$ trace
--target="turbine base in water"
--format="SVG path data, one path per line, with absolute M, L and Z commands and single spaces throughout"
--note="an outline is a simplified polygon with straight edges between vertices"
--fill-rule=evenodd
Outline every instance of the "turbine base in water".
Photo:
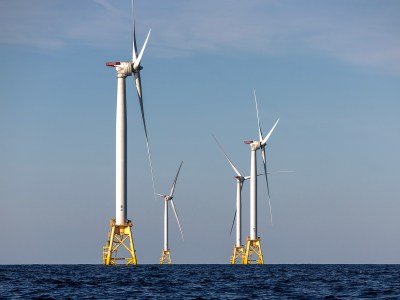
M 264 262 L 261 247 L 260 240 L 259 236 L 256 240 L 251 240 L 249 236 L 247 239 L 245 251 L 243 259 L 243 264 L 264 264 Z
M 172 264 L 171 256 L 170 255 L 170 250 L 162 250 L 162 254 L 160 260 L 160 264 Z
M 132 229 L 131 231 L 132 223 L 130 220 L 127 220 L 126 224 L 122 225 L 117 225 L 114 218 L 110 220 L 110 230 L 108 234 L 108 240 L 106 244 L 103 248 L 103 265 L 136 265 L 137 263 L 136 255 L 133 241 L 132 236 Z M 118 257 L 118 252 L 119 248 L 124 249 L 124 253 L 127 253 L 127 257 Z
M 244 248 L 243 246 L 237 247 L 239 246 L 234 246 L 233 253 L 231 257 L 230 258 L 230 263 L 233 264 L 243 264 L 244 256 Z

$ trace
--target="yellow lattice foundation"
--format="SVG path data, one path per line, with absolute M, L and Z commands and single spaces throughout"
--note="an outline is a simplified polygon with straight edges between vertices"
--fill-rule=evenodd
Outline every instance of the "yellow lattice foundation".
M 231 257 L 230 258 L 230 263 L 233 264 L 243 264 L 244 254 L 244 250 L 243 246 L 237 247 L 238 246 L 234 246 L 233 253 Z
M 259 237 L 255 240 L 251 240 L 248 236 L 246 244 L 246 247 L 243 259 L 243 264 L 264 264 L 264 262 L 260 243 L 260 239 Z
M 115 219 L 111 219 L 110 224 L 110 231 L 108 235 L 108 240 L 106 246 L 103 247 L 103 265 L 136 265 L 137 261 L 132 236 L 131 226 L 132 228 L 132 223 L 129 219 L 126 224 L 122 225 L 115 225 Z M 128 257 L 118 257 L 118 251 L 120 248 L 125 249 L 124 254 L 127 253 Z
M 160 264 L 172 264 L 171 256 L 170 255 L 170 251 L 168 250 L 162 250 L 162 255 L 160 259 Z

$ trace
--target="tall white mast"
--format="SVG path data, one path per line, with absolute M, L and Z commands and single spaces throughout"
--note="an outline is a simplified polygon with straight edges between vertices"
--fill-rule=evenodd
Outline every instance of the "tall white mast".
M 165 200 L 164 203 L 164 251 L 168 251 L 169 247 L 168 249 L 168 200 Z
M 110 62 L 106 63 L 107 66 L 115 68 L 117 73 L 117 102 L 116 125 L 116 225 L 122 225 L 126 223 L 127 219 L 127 189 L 126 185 L 127 175 L 127 146 L 126 141 L 127 137 L 126 112 L 126 95 L 125 78 L 134 74 L 136 79 L 136 84 L 142 116 L 145 133 L 153 185 L 154 190 L 154 184 L 151 159 L 145 121 L 142 95 L 141 90 L 140 73 L 141 67 L 140 62 L 150 34 L 150 30 L 138 58 L 135 54 L 132 62 Z M 137 53 L 134 46 L 133 53 Z
M 126 107 L 126 98 L 125 81 L 126 75 L 123 73 L 117 72 L 118 81 L 117 96 L 116 125 L 116 224 L 121 225 L 125 224 L 127 219 L 127 187 L 126 183 L 127 177 L 127 147 L 126 140 L 127 136 Z
M 250 239 L 255 240 L 257 237 L 257 162 L 256 155 L 257 145 L 258 141 L 254 143 L 250 144 L 251 148 L 251 161 L 250 184 Z
M 242 244 L 241 241 L 241 197 L 242 181 L 241 177 L 237 176 L 236 178 L 237 182 L 237 186 L 236 205 L 236 247 L 241 247 Z

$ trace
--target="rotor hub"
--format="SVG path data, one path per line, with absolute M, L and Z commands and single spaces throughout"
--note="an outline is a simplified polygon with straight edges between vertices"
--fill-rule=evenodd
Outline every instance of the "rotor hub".
M 143 69 L 143 68 L 140 64 L 138 67 L 134 68 L 133 69 L 133 73 L 139 73 L 139 71 Z
M 241 182 L 243 182 L 244 181 L 244 177 L 240 176 L 234 176 L 234 178 Z

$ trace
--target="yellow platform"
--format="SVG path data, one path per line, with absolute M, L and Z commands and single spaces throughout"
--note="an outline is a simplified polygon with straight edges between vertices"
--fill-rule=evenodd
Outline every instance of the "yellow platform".
M 104 265 L 136 265 L 137 263 L 136 255 L 133 241 L 131 227 L 132 229 L 132 223 L 129 219 L 124 225 L 119 225 L 115 224 L 115 219 L 110 219 L 110 230 L 108 234 L 108 240 L 106 244 L 103 248 L 103 256 L 102 260 Z M 118 250 L 122 250 L 120 254 L 127 257 L 118 257 Z
M 233 253 L 231 257 L 230 258 L 230 263 L 233 264 L 243 264 L 244 254 L 244 248 L 243 246 L 237 247 L 239 246 L 234 246 Z
M 170 255 L 170 250 L 162 250 L 162 254 L 160 260 L 160 264 L 172 264 L 171 256 Z
M 243 264 L 264 264 L 264 263 L 260 242 L 260 238 L 254 239 L 256 240 L 251 240 L 250 237 L 247 237 L 246 246 L 244 255 L 243 260 Z

